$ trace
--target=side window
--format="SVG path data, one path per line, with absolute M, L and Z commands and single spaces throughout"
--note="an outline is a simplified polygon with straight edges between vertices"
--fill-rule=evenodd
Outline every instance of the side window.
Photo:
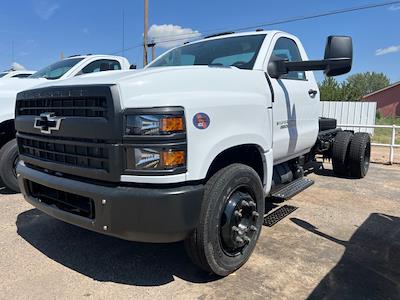
M 288 38 L 279 38 L 276 43 L 273 51 L 272 56 L 276 56 L 279 57 L 286 59 L 289 61 L 302 61 L 302 59 L 298 48 L 295 42 L 292 40 Z M 281 77 L 283 79 L 306 80 L 305 72 L 301 71 L 299 72 L 297 71 L 293 71 Z
M 115 60 L 97 60 L 84 67 L 78 74 L 78 75 L 87 74 L 97 72 L 107 71 L 112 70 L 121 70 L 121 66 L 119 62 Z

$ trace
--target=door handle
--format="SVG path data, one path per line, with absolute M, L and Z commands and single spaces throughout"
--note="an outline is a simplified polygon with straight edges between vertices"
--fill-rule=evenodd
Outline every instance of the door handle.
M 310 89 L 308 92 L 309 96 L 311 97 L 315 97 L 317 95 L 318 91 L 316 90 Z

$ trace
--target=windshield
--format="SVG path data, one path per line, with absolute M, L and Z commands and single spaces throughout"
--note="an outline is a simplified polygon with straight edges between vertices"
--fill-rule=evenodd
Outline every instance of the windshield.
M 235 37 L 204 41 L 197 43 L 191 44 L 177 48 L 167 53 L 148 66 L 149 67 L 187 66 L 194 65 L 224 66 L 226 67 L 233 66 L 242 69 L 252 69 L 256 60 L 259 51 L 266 35 L 264 33 L 259 35 L 252 35 Z
M 83 60 L 83 58 L 75 58 L 71 59 L 68 59 L 57 62 L 40 70 L 29 77 L 30 78 L 44 78 L 52 80 L 58 79 L 60 78 L 73 67 L 79 62 Z
M 0 73 L 0 78 L 5 76 L 6 75 L 8 74 L 6 73 Z

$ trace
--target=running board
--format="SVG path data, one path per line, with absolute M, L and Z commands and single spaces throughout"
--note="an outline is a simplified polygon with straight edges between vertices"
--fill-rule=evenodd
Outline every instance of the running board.
M 314 181 L 310 179 L 303 177 L 298 179 L 297 179 L 286 185 L 284 187 L 277 191 L 272 194 L 271 197 L 273 200 L 282 201 L 288 200 L 297 194 L 301 192 L 309 187 L 314 184 Z
M 283 219 L 293 212 L 298 209 L 298 207 L 287 205 L 285 205 L 281 207 L 272 212 L 265 216 L 264 215 L 264 219 L 263 224 L 266 226 L 271 227 L 276 224 Z

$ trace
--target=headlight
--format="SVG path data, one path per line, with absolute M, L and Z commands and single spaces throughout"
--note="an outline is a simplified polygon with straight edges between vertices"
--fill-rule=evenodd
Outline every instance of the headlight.
M 184 150 L 172 149 L 143 148 L 142 148 L 129 148 L 127 152 L 127 165 L 128 169 L 141 171 L 152 170 L 170 170 L 175 169 L 181 167 L 185 167 L 186 163 L 186 153 Z
M 128 135 L 167 135 L 175 133 L 183 133 L 185 130 L 184 119 L 183 115 L 126 115 L 126 121 L 125 134 Z

